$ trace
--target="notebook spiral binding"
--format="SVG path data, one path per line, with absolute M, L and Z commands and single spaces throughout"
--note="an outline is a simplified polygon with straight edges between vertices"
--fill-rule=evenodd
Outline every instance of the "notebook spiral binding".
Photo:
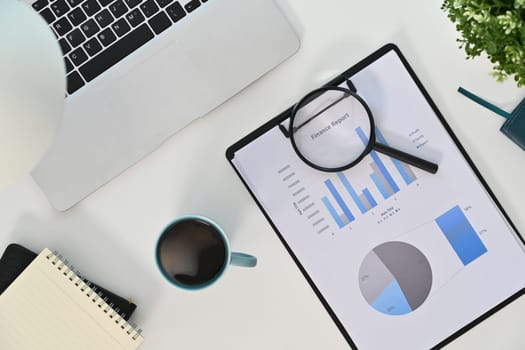
M 107 304 L 107 298 L 101 298 L 101 293 L 96 291 L 97 290 L 91 287 L 91 283 L 83 278 L 78 271 L 76 271 L 72 265 L 57 252 L 54 252 L 46 256 L 46 259 L 50 261 L 64 277 L 68 278 L 70 282 L 74 284 L 87 298 L 90 298 L 93 303 L 103 312 L 108 315 L 108 317 L 114 320 L 114 322 L 134 340 L 138 339 L 142 332 L 142 330 L 135 325 L 133 325 L 124 320 L 125 315 L 119 313 L 119 309 L 113 309 L 113 304 Z

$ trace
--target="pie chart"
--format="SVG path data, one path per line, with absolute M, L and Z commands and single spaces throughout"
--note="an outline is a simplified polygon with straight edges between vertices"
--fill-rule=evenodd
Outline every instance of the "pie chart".
M 394 241 L 381 244 L 368 253 L 361 264 L 359 272 L 359 284 L 362 295 L 371 307 L 384 314 L 396 316 L 408 314 L 420 307 L 428 297 L 432 286 L 432 272 L 430 264 L 422 252 L 414 246 L 404 242 Z

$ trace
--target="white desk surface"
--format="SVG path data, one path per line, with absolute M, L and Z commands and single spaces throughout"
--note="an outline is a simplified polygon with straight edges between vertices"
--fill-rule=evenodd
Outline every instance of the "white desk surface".
M 282 0 L 282 4 L 302 38 L 302 47 L 296 55 L 214 111 L 178 133 L 155 152 L 69 211 L 60 213 L 53 210 L 29 176 L 0 194 L 0 248 L 14 241 L 36 251 L 48 246 L 68 256 L 87 276 L 109 289 L 135 300 L 139 306 L 133 319 L 144 329 L 144 350 L 183 349 L 348 349 L 347 344 L 237 177 L 225 159 L 224 152 L 227 147 L 290 105 L 300 96 L 353 64 L 387 42 L 397 43 L 520 231 L 525 233 L 525 216 L 521 212 L 525 190 L 522 181 L 525 170 L 525 153 L 499 132 L 503 120 L 456 93 L 459 84 L 511 110 L 524 95 L 511 81 L 499 84 L 489 74 L 492 64 L 483 58 L 468 62 L 454 40 L 458 37 L 454 26 L 440 9 L 441 1 Z M 234 249 L 256 254 L 260 263 L 254 270 L 231 268 L 218 284 L 204 291 L 186 292 L 175 289 L 162 278 L 155 265 L 154 249 L 159 232 L 174 218 L 185 213 L 199 213 L 216 219 L 227 231 Z M 525 349 L 525 334 L 523 324 L 525 301 L 522 297 L 451 344 L 448 349 Z

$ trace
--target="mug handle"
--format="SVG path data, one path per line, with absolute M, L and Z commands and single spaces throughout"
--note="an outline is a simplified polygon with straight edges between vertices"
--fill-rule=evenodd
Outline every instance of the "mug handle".
M 230 264 L 235 266 L 246 267 L 255 267 L 257 263 L 257 258 L 251 255 L 245 254 L 244 253 L 232 252 L 231 255 L 231 259 Z

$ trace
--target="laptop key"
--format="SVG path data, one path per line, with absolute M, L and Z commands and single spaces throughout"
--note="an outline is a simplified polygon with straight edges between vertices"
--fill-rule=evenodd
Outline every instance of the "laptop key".
M 71 72 L 74 68 L 73 64 L 71 62 L 68 57 L 64 57 L 66 68 L 66 73 L 67 73 Z
M 136 27 L 137 26 L 145 20 L 144 16 L 143 15 L 138 9 L 135 9 L 126 15 L 126 17 L 128 21 L 131 25 L 132 27 Z
M 93 56 L 97 54 L 98 52 L 102 50 L 102 45 L 98 42 L 99 41 L 95 38 L 90 39 L 90 40 L 83 44 L 83 47 L 88 54 L 89 56 Z
M 131 30 L 130 26 L 129 25 L 124 18 L 122 18 L 116 22 L 112 25 L 112 28 L 116 34 L 120 37 L 123 36 Z
M 131 9 L 137 6 L 142 0 L 125 0 L 126 3 L 130 9 Z
M 126 6 L 122 0 L 118 0 L 110 5 L 109 8 L 115 18 L 118 18 L 125 14 L 127 11 L 128 10 Z
M 78 26 L 79 25 L 87 19 L 87 17 L 83 11 L 80 7 L 79 7 L 68 13 L 68 15 L 67 16 L 71 22 L 74 26 Z
M 91 37 L 100 31 L 100 29 L 96 23 L 93 19 L 89 19 L 89 20 L 82 24 L 81 27 L 82 30 L 86 37 L 89 38 Z
M 105 7 L 110 4 L 113 0 L 99 0 L 99 3 L 104 7 Z
M 159 8 L 156 3 L 152 0 L 149 0 L 140 5 L 140 7 L 145 16 L 148 18 L 152 16 L 159 11 Z
M 162 8 L 163 8 L 171 3 L 174 0 L 156 0 L 157 4 Z
M 193 11 L 201 5 L 201 4 L 199 0 L 192 0 L 189 2 L 184 6 L 187 12 L 189 13 Z
M 84 36 L 81 31 L 77 28 L 78 29 L 75 29 L 68 34 L 67 33 L 66 37 L 72 47 L 76 47 L 82 43 L 86 40 Z
M 88 16 L 92 16 L 100 10 L 101 8 L 97 1 L 95 0 L 87 0 L 81 5 L 87 15 Z
M 166 10 L 173 22 L 176 22 L 183 18 L 186 14 L 183 7 L 182 6 L 179 2 L 180 1 L 176 1 L 176 2 L 166 8 Z
M 80 4 L 83 1 L 81 0 L 67 0 L 67 1 L 69 4 L 71 8 L 73 8 Z
M 53 26 L 56 32 L 59 36 L 62 36 L 69 32 L 73 28 L 71 24 L 66 17 L 63 17 L 53 24 Z
M 59 40 L 59 43 L 62 51 L 64 55 L 70 52 L 71 50 L 71 48 L 69 44 L 66 39 L 63 38 Z
M 48 8 L 46 8 L 40 12 L 40 15 L 45 19 L 48 24 L 50 24 L 54 22 L 56 18 L 52 11 Z
M 42 9 L 46 6 L 48 5 L 48 0 L 38 0 L 32 4 L 32 6 L 36 11 L 40 11 Z
M 109 11 L 110 10 L 105 9 L 104 10 L 98 13 L 95 17 L 95 18 L 102 29 L 103 28 L 107 26 L 113 22 L 113 17 Z
M 172 23 L 164 12 L 161 12 L 156 15 L 149 20 L 148 22 L 151 27 L 155 33 L 155 34 L 159 34 L 171 26 Z
M 57 17 L 60 17 L 66 13 L 69 9 L 69 7 L 65 1 L 66 0 L 59 0 L 53 3 L 52 3 L 50 7 Z
M 67 90 L 68 94 L 72 94 L 83 86 L 85 85 L 85 84 L 82 78 L 79 74 L 78 72 L 73 72 L 67 76 Z
M 116 36 L 115 35 L 111 30 L 110 28 L 106 28 L 106 29 L 99 33 L 97 36 L 100 42 L 106 47 L 108 46 L 116 40 Z
M 154 37 L 153 33 L 149 28 L 147 24 L 142 24 L 131 32 L 100 53 L 78 69 L 87 82 L 91 81 L 127 56 L 132 53 Z
M 72 52 L 69 56 L 69 57 L 75 66 L 79 66 L 83 63 L 88 59 L 88 57 L 84 50 L 80 47 L 77 48 L 77 49 Z

